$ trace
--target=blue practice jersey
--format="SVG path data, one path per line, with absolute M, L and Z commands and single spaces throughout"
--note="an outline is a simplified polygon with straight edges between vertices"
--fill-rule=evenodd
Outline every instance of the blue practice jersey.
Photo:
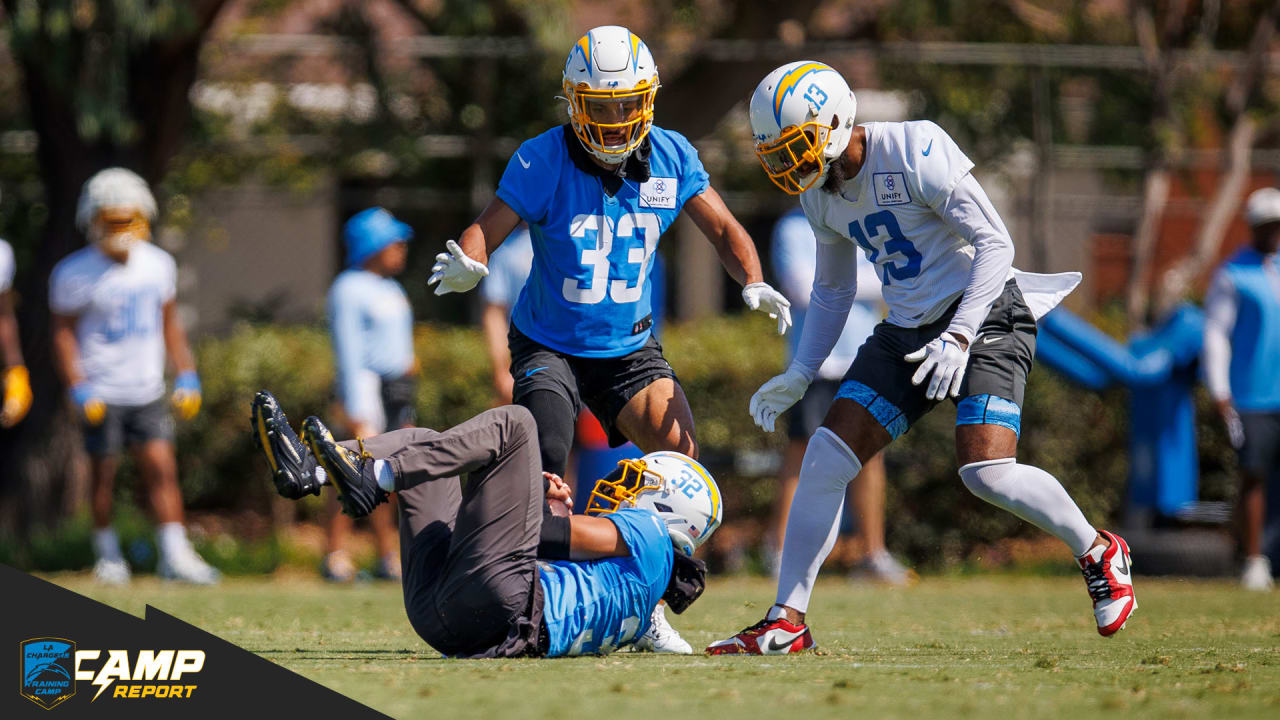
M 545 594 L 543 622 L 550 640 L 547 657 L 606 654 L 639 638 L 648 628 L 652 611 L 669 585 L 674 559 L 674 549 L 665 525 L 656 513 L 644 509 L 624 509 L 604 516 L 613 522 L 630 551 L 629 556 L 584 562 L 539 562 L 540 578 Z
M 534 254 L 531 274 L 513 309 L 512 322 L 527 337 L 558 352 L 581 357 L 620 357 L 641 348 L 649 337 L 652 311 L 650 274 L 659 236 L 671 225 L 685 203 L 708 188 L 708 177 L 693 147 L 680 134 L 654 126 L 649 133 L 649 179 L 642 182 L 627 178 L 615 196 L 608 196 L 600 177 L 577 167 L 568 144 L 578 140 L 559 126 L 523 143 L 509 162 L 496 194 L 530 225 Z
M 1280 410 L 1280 373 L 1276 370 L 1280 357 L 1280 258 L 1274 255 L 1264 256 L 1252 247 L 1245 247 L 1234 254 L 1221 268 L 1235 290 L 1236 314 L 1231 340 L 1230 386 L 1234 403 L 1240 410 L 1266 412 Z

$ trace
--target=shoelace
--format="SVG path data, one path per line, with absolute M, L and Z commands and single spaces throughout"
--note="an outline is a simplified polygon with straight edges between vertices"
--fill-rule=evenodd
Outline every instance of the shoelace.
M 1095 602 L 1103 600 L 1111 599 L 1112 595 L 1111 585 L 1101 562 L 1092 562 L 1086 564 L 1082 571 L 1086 581 L 1089 594 Z
M 761 630 L 776 621 L 766 618 L 744 629 L 738 634 L 746 634 Z
M 373 456 L 365 449 L 364 441 L 362 437 L 357 436 L 356 440 L 357 440 L 359 451 L 360 460 L 372 460 Z

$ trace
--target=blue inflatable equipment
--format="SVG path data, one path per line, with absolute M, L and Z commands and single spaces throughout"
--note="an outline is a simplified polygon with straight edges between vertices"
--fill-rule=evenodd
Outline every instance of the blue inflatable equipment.
M 1133 335 L 1127 345 L 1118 342 L 1062 307 L 1041 318 L 1036 359 L 1081 385 L 1097 391 L 1118 383 L 1130 390 L 1131 429 L 1128 504 L 1130 512 L 1148 516 L 1174 517 L 1197 506 L 1199 469 L 1195 430 L 1195 412 L 1192 391 L 1198 372 L 1198 359 L 1202 345 L 1204 317 L 1194 305 L 1182 304 L 1152 331 Z

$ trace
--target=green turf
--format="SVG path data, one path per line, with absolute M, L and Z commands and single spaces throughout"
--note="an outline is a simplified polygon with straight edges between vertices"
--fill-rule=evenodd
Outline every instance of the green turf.
M 1141 609 L 1114 640 L 1097 637 L 1080 579 L 994 576 L 929 578 L 907 591 L 876 588 L 823 579 L 816 593 L 810 619 L 820 650 L 802 656 L 765 658 L 674 657 L 633 654 L 555 660 L 443 661 L 417 638 L 404 617 L 398 587 L 385 585 L 330 586 L 315 580 L 232 579 L 210 590 L 168 585 L 144 577 L 124 591 L 95 587 L 81 574 L 54 577 L 55 582 L 139 615 L 147 602 L 397 718 L 478 718 L 573 717 L 689 719 L 763 717 L 931 718 L 936 717 L 1054 718 L 1111 717 L 1280 717 L 1280 593 L 1252 594 L 1222 582 L 1138 579 Z M 706 596 L 674 623 L 696 647 L 757 621 L 774 596 L 771 581 L 713 578 Z

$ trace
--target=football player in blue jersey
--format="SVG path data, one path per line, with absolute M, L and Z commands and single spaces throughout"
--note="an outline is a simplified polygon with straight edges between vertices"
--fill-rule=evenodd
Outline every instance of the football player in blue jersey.
M 583 402 L 601 421 L 614 448 L 629 440 L 645 451 L 675 450 L 695 458 L 698 452 L 689 405 L 652 332 L 650 264 L 660 236 L 684 209 L 715 247 L 727 272 L 742 285 L 746 305 L 776 318 L 780 334 L 790 325 L 789 301 L 763 281 L 759 260 L 751 239 L 711 186 L 696 151 L 682 135 L 651 124 L 659 76 L 648 46 L 625 27 L 608 26 L 591 29 L 571 49 L 564 68 L 563 87 L 570 122 L 524 142 L 512 156 L 491 203 L 438 258 L 430 279 L 439 294 L 470 291 L 487 273 L 488 257 L 523 219 L 529 224 L 534 254 L 531 274 L 512 311 L 509 338 L 515 403 L 527 407 L 537 420 L 543 470 L 563 475 L 573 436 L 573 423 Z
M 336 443 L 319 418 L 307 417 L 299 440 L 273 397 L 264 390 L 254 400 L 252 422 L 281 494 L 294 499 L 332 483 L 346 513 L 363 517 L 395 491 L 399 503 L 404 600 L 411 625 L 429 645 L 450 657 L 552 657 L 607 653 L 636 642 L 648 631 L 653 610 L 661 599 L 678 613 L 699 597 L 705 586 L 705 565 L 691 556 L 722 522 L 722 504 L 716 482 L 698 462 L 680 453 L 664 451 L 625 461 L 593 487 L 586 515 L 570 516 L 569 560 L 539 561 L 538 552 L 544 510 L 552 500 L 572 502 L 561 479 L 542 471 L 535 423 L 530 411 L 517 405 L 492 409 L 442 433 L 420 428 L 395 430 L 364 440 Z

